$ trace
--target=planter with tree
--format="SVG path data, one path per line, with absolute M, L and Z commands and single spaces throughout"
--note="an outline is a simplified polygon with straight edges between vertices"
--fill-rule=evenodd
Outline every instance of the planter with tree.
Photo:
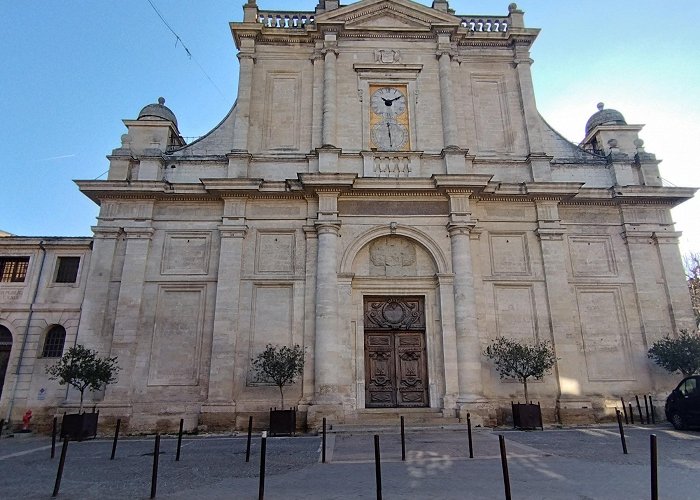
M 527 343 L 498 336 L 486 349 L 484 355 L 493 361 L 501 379 L 512 378 L 521 382 L 524 388 L 525 404 L 512 403 L 514 426 L 523 429 L 528 428 L 543 427 L 540 404 L 533 404 L 529 401 L 528 386 L 528 379 L 541 380 L 545 375 L 549 374 L 557 359 L 550 343 L 546 341 Z
M 61 438 L 68 436 L 75 439 L 81 440 L 85 437 L 96 436 L 98 413 L 83 413 L 84 394 L 87 389 L 94 391 L 100 390 L 116 380 L 116 375 L 119 370 L 115 357 L 98 357 L 97 352 L 81 345 L 77 345 L 68 349 L 66 353 L 53 365 L 47 368 L 47 372 L 51 380 L 58 380 L 60 385 L 69 385 L 80 391 L 80 406 L 77 414 L 64 415 L 61 427 Z
M 294 434 L 296 427 L 296 410 L 292 408 L 286 410 L 284 406 L 284 386 L 293 384 L 297 377 L 303 373 L 305 349 L 296 344 L 292 347 L 284 346 L 275 346 L 268 344 L 265 350 L 257 355 L 252 361 L 253 368 L 259 380 L 265 382 L 272 383 L 279 388 L 281 400 L 280 410 L 270 409 L 270 433 L 274 435 L 279 434 Z

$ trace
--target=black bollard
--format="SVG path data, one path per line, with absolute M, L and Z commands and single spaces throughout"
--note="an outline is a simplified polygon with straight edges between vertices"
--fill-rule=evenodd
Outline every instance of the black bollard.
M 382 492 L 381 469 L 380 454 L 379 435 L 374 435 L 375 468 L 376 492 L 376 500 L 382 500 Z
M 4 419 L 0 419 L 0 436 L 1 438 L 4 427 L 5 421 Z
M 505 440 L 503 435 L 499 435 L 499 442 L 501 459 L 503 476 L 505 493 L 505 500 L 511 500 L 511 494 L 509 476 L 508 468 L 506 451 Z
M 655 434 L 650 434 L 650 452 L 651 474 L 651 500 L 658 500 L 658 465 L 657 442 L 657 438 Z
M 651 418 L 652 424 L 656 424 L 655 412 L 653 402 L 652 397 L 653 396 L 649 395 L 649 403 L 651 411 Z
M 624 400 L 621 396 L 622 410 L 624 414 L 625 424 L 629 425 L 629 422 L 627 410 Z
M 176 456 L 176 461 L 180 461 L 181 449 L 182 437 L 183 433 L 184 419 L 181 418 L 180 420 L 178 438 Z
M 642 425 L 646 424 L 645 423 L 643 417 L 640 403 L 639 399 L 637 395 L 635 395 L 636 403 L 637 406 L 640 423 Z
M 474 458 L 473 452 L 472 433 L 470 414 L 471 413 L 467 413 L 467 426 L 468 436 L 469 454 L 469 458 Z
M 252 431 L 253 417 L 249 415 L 248 428 L 247 440 L 246 457 L 246 463 L 248 463 L 250 458 L 251 442 L 252 435 Z
M 633 408 L 631 403 L 629 403 L 628 406 L 629 408 L 630 424 L 633 425 L 635 424 L 634 419 L 634 415 Z
M 117 419 L 115 431 L 112 448 L 110 459 L 111 460 L 113 460 L 115 456 L 117 445 L 119 434 L 120 429 L 121 419 Z
M 66 456 L 68 446 L 69 438 L 67 435 L 64 439 L 59 462 L 56 479 L 52 497 L 56 497 L 58 495 L 60 487 Z
M 326 463 L 326 418 L 324 417 L 322 421 L 322 463 Z
M 644 395 L 645 409 L 646 423 L 649 424 L 651 420 L 650 419 L 649 405 L 648 401 L 648 397 L 646 394 Z
M 616 413 L 621 440 L 623 451 L 624 454 L 628 454 L 626 443 L 623 426 L 622 423 L 621 413 L 620 411 L 616 409 Z
M 264 498 L 265 469 L 266 452 L 266 448 L 267 432 L 263 430 L 262 434 L 261 445 L 260 472 L 259 475 L 259 494 L 258 499 L 263 500 Z
M 155 498 L 156 495 L 157 485 L 158 465 L 159 459 L 160 436 L 157 432 L 155 439 L 153 464 L 152 469 L 152 475 L 151 488 L 150 499 Z
M 405 435 L 404 416 L 400 416 L 401 438 L 402 461 L 406 461 L 406 456 Z

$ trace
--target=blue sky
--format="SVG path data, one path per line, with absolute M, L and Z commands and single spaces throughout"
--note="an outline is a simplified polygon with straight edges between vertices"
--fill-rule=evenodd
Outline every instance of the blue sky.
M 90 235 L 98 208 L 78 191 L 72 180 L 103 178 L 109 164 L 105 156 L 118 146 L 125 129 L 121 119 L 134 119 L 142 107 L 162 96 L 177 116 L 183 136 L 202 136 L 223 118 L 236 98 L 238 62 L 227 22 L 241 20 L 243 0 L 211 0 L 199 2 L 180 0 L 152 0 L 193 55 L 191 60 L 145 0 L 122 0 L 115 2 L 87 0 L 29 1 L 4 3 L 0 43 L 4 60 L 0 70 L 0 169 L 3 181 L 0 229 L 19 235 Z M 662 160 L 662 177 L 678 186 L 700 186 L 700 157 L 693 147 L 700 142 L 700 52 L 697 48 L 694 21 L 700 18 L 700 5 L 694 0 L 655 1 L 649 0 L 597 0 L 561 1 L 529 0 L 519 2 L 527 26 L 543 29 L 532 51 L 535 88 L 540 113 L 570 141 L 582 140 L 584 125 L 599 101 L 624 113 L 628 123 L 647 124 L 641 135 L 647 150 Z M 683 231 L 682 250 L 700 252 L 699 202 L 694 200 L 673 211 L 678 229 Z M 449 6 L 461 14 L 506 15 L 508 2 L 489 0 L 452 0 Z M 289 2 L 258 0 L 260 9 L 314 10 L 316 0 Z

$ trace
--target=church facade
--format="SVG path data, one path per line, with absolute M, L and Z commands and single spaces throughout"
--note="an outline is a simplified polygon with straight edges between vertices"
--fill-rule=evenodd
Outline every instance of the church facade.
M 120 379 L 93 399 L 102 416 L 125 419 L 132 431 L 172 426 L 184 416 L 187 428 L 230 429 L 278 404 L 278 389 L 255 378 L 250 360 L 268 344 L 305 347 L 304 375 L 284 393 L 313 427 L 323 416 L 336 423 L 360 423 L 380 415 L 414 414 L 446 419 L 467 417 L 487 425 L 502 421 L 503 409 L 521 396 L 522 385 L 501 380 L 482 351 L 495 337 L 551 341 L 558 359 L 553 373 L 529 388 L 532 399 L 541 401 L 547 420 L 592 421 L 612 415 L 620 396 L 650 393 L 660 402 L 673 382 L 647 360 L 647 349 L 657 338 L 695 327 L 670 209 L 693 195 L 694 189 L 662 186 L 655 156 L 644 151 L 639 125 L 627 124 L 621 113 L 598 105 L 578 146 L 566 141 L 537 112 L 531 74 L 530 48 L 540 30 L 525 27 L 523 12 L 513 3 L 504 16 L 461 16 L 440 0 L 428 7 L 409 0 L 362 0 L 345 5 L 326 0 L 308 12 L 268 12 L 251 0 L 243 6 L 244 19 L 230 24 L 240 63 L 238 97 L 227 117 L 207 135 L 187 145 L 178 131 L 177 119 L 162 99 L 124 122 L 128 130 L 111 156 L 107 180 L 77 182 L 81 191 L 101 207 L 93 238 L 0 238 L 0 353 L 7 359 L 0 411 L 16 421 L 27 408 L 47 417 L 76 405 L 76 396 L 46 378 L 45 370 L 66 347 L 79 343 L 118 358 Z

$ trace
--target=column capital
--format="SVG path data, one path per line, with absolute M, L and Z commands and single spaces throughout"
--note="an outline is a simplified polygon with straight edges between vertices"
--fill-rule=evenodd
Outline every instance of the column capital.
M 476 221 L 471 221 L 467 222 L 451 222 L 446 225 L 450 237 L 461 235 L 469 235 L 476 225 Z
M 540 241 L 562 241 L 564 235 L 566 231 L 562 228 L 539 228 L 534 231 Z
M 677 232 L 654 232 L 652 236 L 653 240 L 658 244 L 670 244 L 677 245 L 680 237 L 682 234 L 681 232 Z
M 110 227 L 93 226 L 91 229 L 93 233 L 93 239 L 115 239 L 122 233 L 122 229 L 117 227 Z
M 332 234 L 337 236 L 339 232 L 341 225 L 340 221 L 315 221 L 314 225 L 316 229 L 317 234 Z
M 155 231 L 153 228 L 129 227 L 125 227 L 124 230 L 127 239 L 151 239 Z
M 241 62 L 244 60 L 250 60 L 254 63 L 257 57 L 254 53 L 239 52 L 236 57 L 240 60 L 238 61 Z
M 244 238 L 247 234 L 248 230 L 248 226 L 246 225 L 239 226 L 219 225 L 217 228 L 219 231 L 221 238 Z
M 332 54 L 336 56 L 340 53 L 337 47 L 323 47 L 325 48 L 321 49 L 321 53 L 324 57 L 328 54 Z

